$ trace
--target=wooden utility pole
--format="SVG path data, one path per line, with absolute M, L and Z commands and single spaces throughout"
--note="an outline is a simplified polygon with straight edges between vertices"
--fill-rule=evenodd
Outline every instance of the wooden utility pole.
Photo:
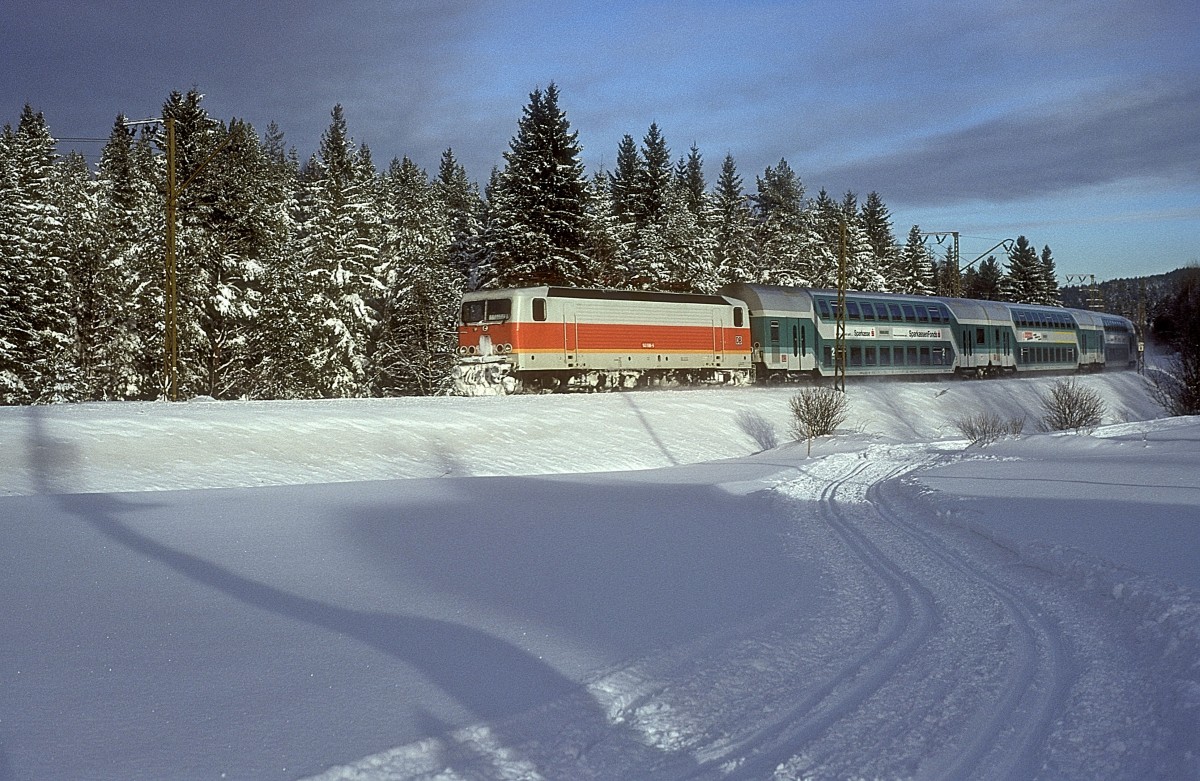
M 233 132 L 227 132 L 224 138 L 213 150 L 188 176 L 182 184 L 176 185 L 176 152 L 175 119 L 171 115 L 161 119 L 149 119 L 123 122 L 124 126 L 132 126 L 165 123 L 167 138 L 166 148 L 167 160 L 165 207 L 164 311 L 164 399 L 177 402 L 179 393 L 178 380 L 179 343 L 178 336 L 177 239 L 177 214 L 179 197 L 206 165 L 233 140 Z
M 167 133 L 166 237 L 165 260 L 164 313 L 165 334 L 164 339 L 164 372 L 165 384 L 164 393 L 169 401 L 178 401 L 178 306 L 176 244 L 176 216 L 179 191 L 176 187 L 176 162 L 175 119 L 169 115 L 165 120 Z

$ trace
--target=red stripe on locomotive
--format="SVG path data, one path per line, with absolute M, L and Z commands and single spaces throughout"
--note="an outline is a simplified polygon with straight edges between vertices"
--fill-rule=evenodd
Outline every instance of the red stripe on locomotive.
M 708 325 L 700 326 L 679 326 L 642 324 L 535 322 L 510 322 L 496 324 L 461 326 L 459 330 L 459 344 L 464 347 L 478 344 L 480 335 L 486 333 L 494 344 L 511 344 L 513 353 L 570 350 L 606 352 L 712 352 L 715 346 L 719 352 L 750 353 L 750 329 Z M 720 343 L 714 344 L 714 334 L 719 334 Z

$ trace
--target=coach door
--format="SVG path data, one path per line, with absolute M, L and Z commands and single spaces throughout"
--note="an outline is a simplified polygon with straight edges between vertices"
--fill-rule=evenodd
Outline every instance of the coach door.
M 713 311 L 713 360 L 715 364 L 719 366 L 723 364 L 724 356 L 724 334 L 725 326 L 722 312 L 718 311 Z
M 576 303 L 568 300 L 563 302 L 563 365 L 569 368 L 576 366 L 578 359 L 578 325 Z

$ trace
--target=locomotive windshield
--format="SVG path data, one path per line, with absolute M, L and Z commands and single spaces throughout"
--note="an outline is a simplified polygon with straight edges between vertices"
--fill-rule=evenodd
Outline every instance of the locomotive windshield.
M 511 316 L 511 299 L 505 298 L 477 300 L 463 302 L 461 316 L 464 324 L 484 322 L 496 322 L 505 321 Z

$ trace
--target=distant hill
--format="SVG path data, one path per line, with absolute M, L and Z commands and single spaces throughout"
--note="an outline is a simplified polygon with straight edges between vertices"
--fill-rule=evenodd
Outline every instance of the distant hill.
M 1105 281 L 1098 284 L 1099 302 L 1094 308 L 1111 313 L 1124 315 L 1137 322 L 1139 295 L 1144 297 L 1146 320 L 1151 324 L 1160 312 L 1163 302 L 1175 289 L 1180 277 L 1189 269 L 1181 268 L 1170 272 L 1143 277 L 1125 278 Z M 1059 288 L 1064 306 L 1085 309 L 1093 308 L 1088 302 L 1098 297 L 1091 287 L 1075 285 Z

